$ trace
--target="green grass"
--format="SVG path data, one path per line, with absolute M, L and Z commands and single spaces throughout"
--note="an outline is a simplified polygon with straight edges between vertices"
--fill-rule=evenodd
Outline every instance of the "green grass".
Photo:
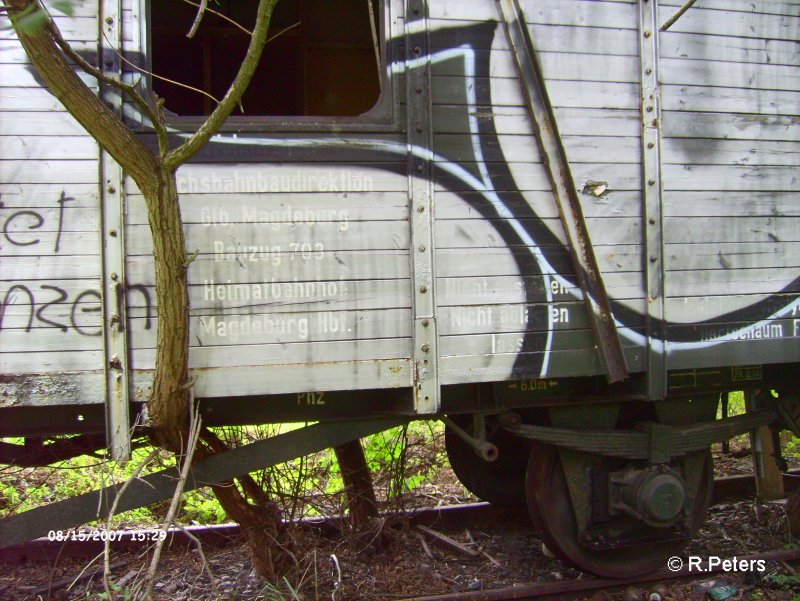
M 134 450 L 132 460 L 123 464 L 101 458 L 85 456 L 72 459 L 44 468 L 22 468 L 0 465 L 0 517 L 35 508 L 129 479 L 139 466 L 152 452 L 151 446 Z M 366 459 L 372 471 L 379 499 L 387 503 L 401 503 L 404 495 L 436 477 L 444 461 L 442 448 L 432 461 L 430 447 L 438 437 L 440 447 L 443 429 L 439 422 L 415 422 L 404 428 L 400 427 L 363 439 Z M 269 492 L 282 508 L 286 517 L 293 519 L 341 512 L 345 501 L 343 493 L 344 485 L 333 451 L 329 450 L 253 473 L 253 477 Z M 210 489 L 201 489 L 185 493 L 178 519 L 183 523 L 215 524 L 229 521 Z M 237 444 L 246 444 L 254 440 L 299 428 L 305 424 L 285 424 L 278 426 L 257 426 L 216 429 L 217 433 L 225 440 Z M 155 525 L 163 520 L 168 505 L 167 501 L 141 508 L 115 516 L 112 522 L 114 527 Z M 155 460 L 141 471 L 145 475 L 172 466 L 173 459 L 166 453 L 158 453 Z M 5 439 L 16 444 L 22 443 L 22 439 Z

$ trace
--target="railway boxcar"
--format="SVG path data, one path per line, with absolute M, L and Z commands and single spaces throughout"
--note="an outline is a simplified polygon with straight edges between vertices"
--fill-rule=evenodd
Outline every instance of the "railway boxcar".
M 666 26 L 682 7 L 679 0 L 341 0 L 280 0 L 264 62 L 238 115 L 178 174 L 189 267 L 193 391 L 207 424 L 341 420 L 339 436 L 355 436 L 366 418 L 448 418 L 447 447 L 455 472 L 475 494 L 497 503 L 526 504 L 553 552 L 590 572 L 620 576 L 651 570 L 687 542 L 704 517 L 710 494 L 710 444 L 769 423 L 796 429 L 800 359 L 800 2 L 793 0 L 701 0 Z M 130 449 L 130 424 L 143 422 L 154 363 L 157 318 L 150 233 L 141 192 L 44 88 L 11 31 L 0 40 L 0 220 L 0 436 L 46 437 L 66 433 L 105 434 L 116 457 Z M 184 39 L 195 10 L 162 0 L 102 0 L 78 5 L 74 16 L 54 16 L 66 40 L 109 73 L 136 82 L 164 97 L 174 140 L 191 133 L 235 68 L 245 42 L 228 22 L 207 14 L 195 40 Z M 157 142 L 145 116 L 106 86 L 86 78 L 151 145 Z M 715 420 L 721 391 L 756 390 L 754 412 L 734 418 Z M 22 514 L 0 522 L 4 545 L 39 532 Z M 236 1 L 219 9 L 235 20 L 247 20 L 254 3 Z M 207 91 L 205 96 L 148 75 L 151 71 Z M 18 446 L 5 459 L 24 462 L 33 445 Z

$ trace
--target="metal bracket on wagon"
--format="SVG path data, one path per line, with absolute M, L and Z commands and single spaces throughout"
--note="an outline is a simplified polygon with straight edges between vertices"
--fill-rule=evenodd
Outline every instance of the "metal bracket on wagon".
M 771 424 L 778 419 L 778 409 L 764 409 L 734 417 L 678 427 L 655 423 L 641 423 L 638 430 L 577 430 L 515 423 L 515 414 L 505 414 L 499 417 L 500 424 L 512 434 L 561 447 L 597 454 L 634 460 L 645 459 L 652 463 L 667 463 L 672 458 L 708 448 L 713 443 L 720 442 L 762 426 Z

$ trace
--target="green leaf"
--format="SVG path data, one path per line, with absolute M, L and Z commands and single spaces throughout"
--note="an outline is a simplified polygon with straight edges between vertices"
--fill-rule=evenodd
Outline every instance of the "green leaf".
M 62 13 L 68 16 L 74 16 L 74 9 L 75 5 L 73 0 L 54 0 L 52 3 L 52 7 Z
M 37 10 L 19 19 L 17 23 L 20 30 L 27 35 L 34 35 L 43 27 L 47 20 L 47 14 L 40 10 Z

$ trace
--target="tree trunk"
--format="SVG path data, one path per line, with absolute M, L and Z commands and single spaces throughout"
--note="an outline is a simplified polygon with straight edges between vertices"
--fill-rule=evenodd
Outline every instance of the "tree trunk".
M 361 530 L 370 526 L 371 519 L 378 517 L 377 503 L 371 475 L 360 440 L 355 440 L 333 448 L 339 464 L 348 500 L 347 506 L 349 510 L 354 529 Z
M 185 436 L 189 411 L 188 353 L 189 343 L 189 304 L 187 278 L 187 256 L 178 197 L 175 172 L 166 170 L 163 165 L 151 180 L 140 184 L 145 198 L 152 237 L 155 269 L 156 297 L 158 312 L 156 364 L 152 391 L 148 404 L 148 411 L 155 438 L 160 446 L 177 453 L 182 451 L 186 443 Z

